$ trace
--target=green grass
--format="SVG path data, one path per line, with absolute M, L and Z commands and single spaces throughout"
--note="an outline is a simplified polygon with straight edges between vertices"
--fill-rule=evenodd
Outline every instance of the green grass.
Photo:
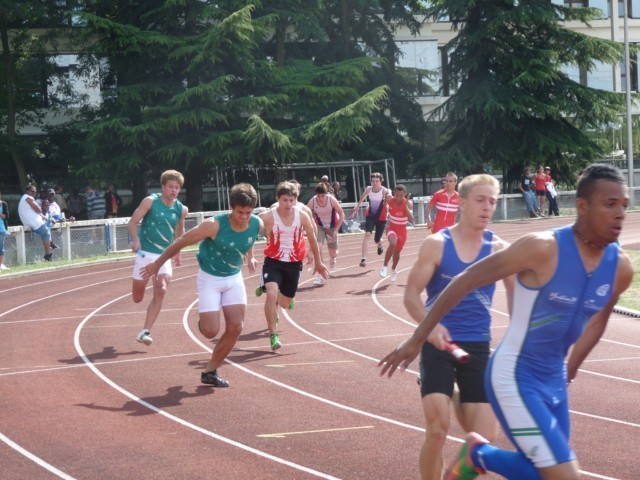
M 640 251 L 630 250 L 625 250 L 625 253 L 629 256 L 632 261 L 635 273 L 634 278 L 630 286 L 627 290 L 621 297 L 618 303 L 618 305 L 629 309 L 640 310 L 640 272 Z

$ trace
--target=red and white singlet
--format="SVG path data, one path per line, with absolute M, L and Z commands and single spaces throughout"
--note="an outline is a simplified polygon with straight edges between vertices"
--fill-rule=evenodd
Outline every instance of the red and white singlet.
M 272 214 L 274 218 L 274 224 L 264 251 L 264 256 L 284 262 L 296 262 L 301 261 L 305 258 L 306 250 L 304 235 L 304 230 L 301 224 L 300 215 L 300 209 L 293 207 L 294 219 L 291 226 L 285 226 L 277 212 L 277 208 L 272 209 Z

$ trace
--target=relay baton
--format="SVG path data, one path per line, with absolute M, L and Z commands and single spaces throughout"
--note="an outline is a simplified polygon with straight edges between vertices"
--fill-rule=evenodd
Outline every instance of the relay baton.
M 143 258 L 145 257 L 145 256 L 144 252 L 140 249 L 136 250 L 136 253 Z
M 451 341 L 446 341 L 446 350 L 460 363 L 467 363 L 470 357 L 468 353 L 460 347 Z

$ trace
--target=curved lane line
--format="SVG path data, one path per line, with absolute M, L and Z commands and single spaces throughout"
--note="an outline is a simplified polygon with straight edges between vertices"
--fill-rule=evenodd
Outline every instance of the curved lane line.
M 0 440 L 41 467 L 60 478 L 67 480 L 75 480 L 75 478 L 69 475 L 41 459 L 14 442 L 10 439 L 0 432 Z
M 87 366 L 104 382 L 118 392 L 152 411 L 165 417 L 166 418 L 193 430 L 220 441 L 262 457 L 318 477 L 333 480 L 338 480 L 338 478 L 303 466 L 272 455 L 205 429 L 169 413 L 143 400 L 117 384 L 100 371 L 85 354 L 80 344 L 80 333 L 85 324 L 98 312 L 104 308 L 130 295 L 128 294 L 116 298 L 102 305 L 89 314 L 78 326 L 74 335 L 74 345 L 77 352 Z M 187 314 L 193 305 L 192 303 L 187 310 Z

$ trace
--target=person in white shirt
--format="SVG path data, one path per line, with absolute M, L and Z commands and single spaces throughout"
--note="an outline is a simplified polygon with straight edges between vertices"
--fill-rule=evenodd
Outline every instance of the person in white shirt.
M 45 216 L 43 215 L 41 207 L 36 203 L 35 198 L 37 191 L 35 186 L 29 184 L 25 189 L 25 193 L 19 201 L 18 210 L 19 216 L 22 224 L 31 228 L 36 234 L 42 238 L 45 254 L 43 258 L 47 261 L 51 261 L 53 248 L 51 240 L 51 234 L 50 229 L 47 225 Z

